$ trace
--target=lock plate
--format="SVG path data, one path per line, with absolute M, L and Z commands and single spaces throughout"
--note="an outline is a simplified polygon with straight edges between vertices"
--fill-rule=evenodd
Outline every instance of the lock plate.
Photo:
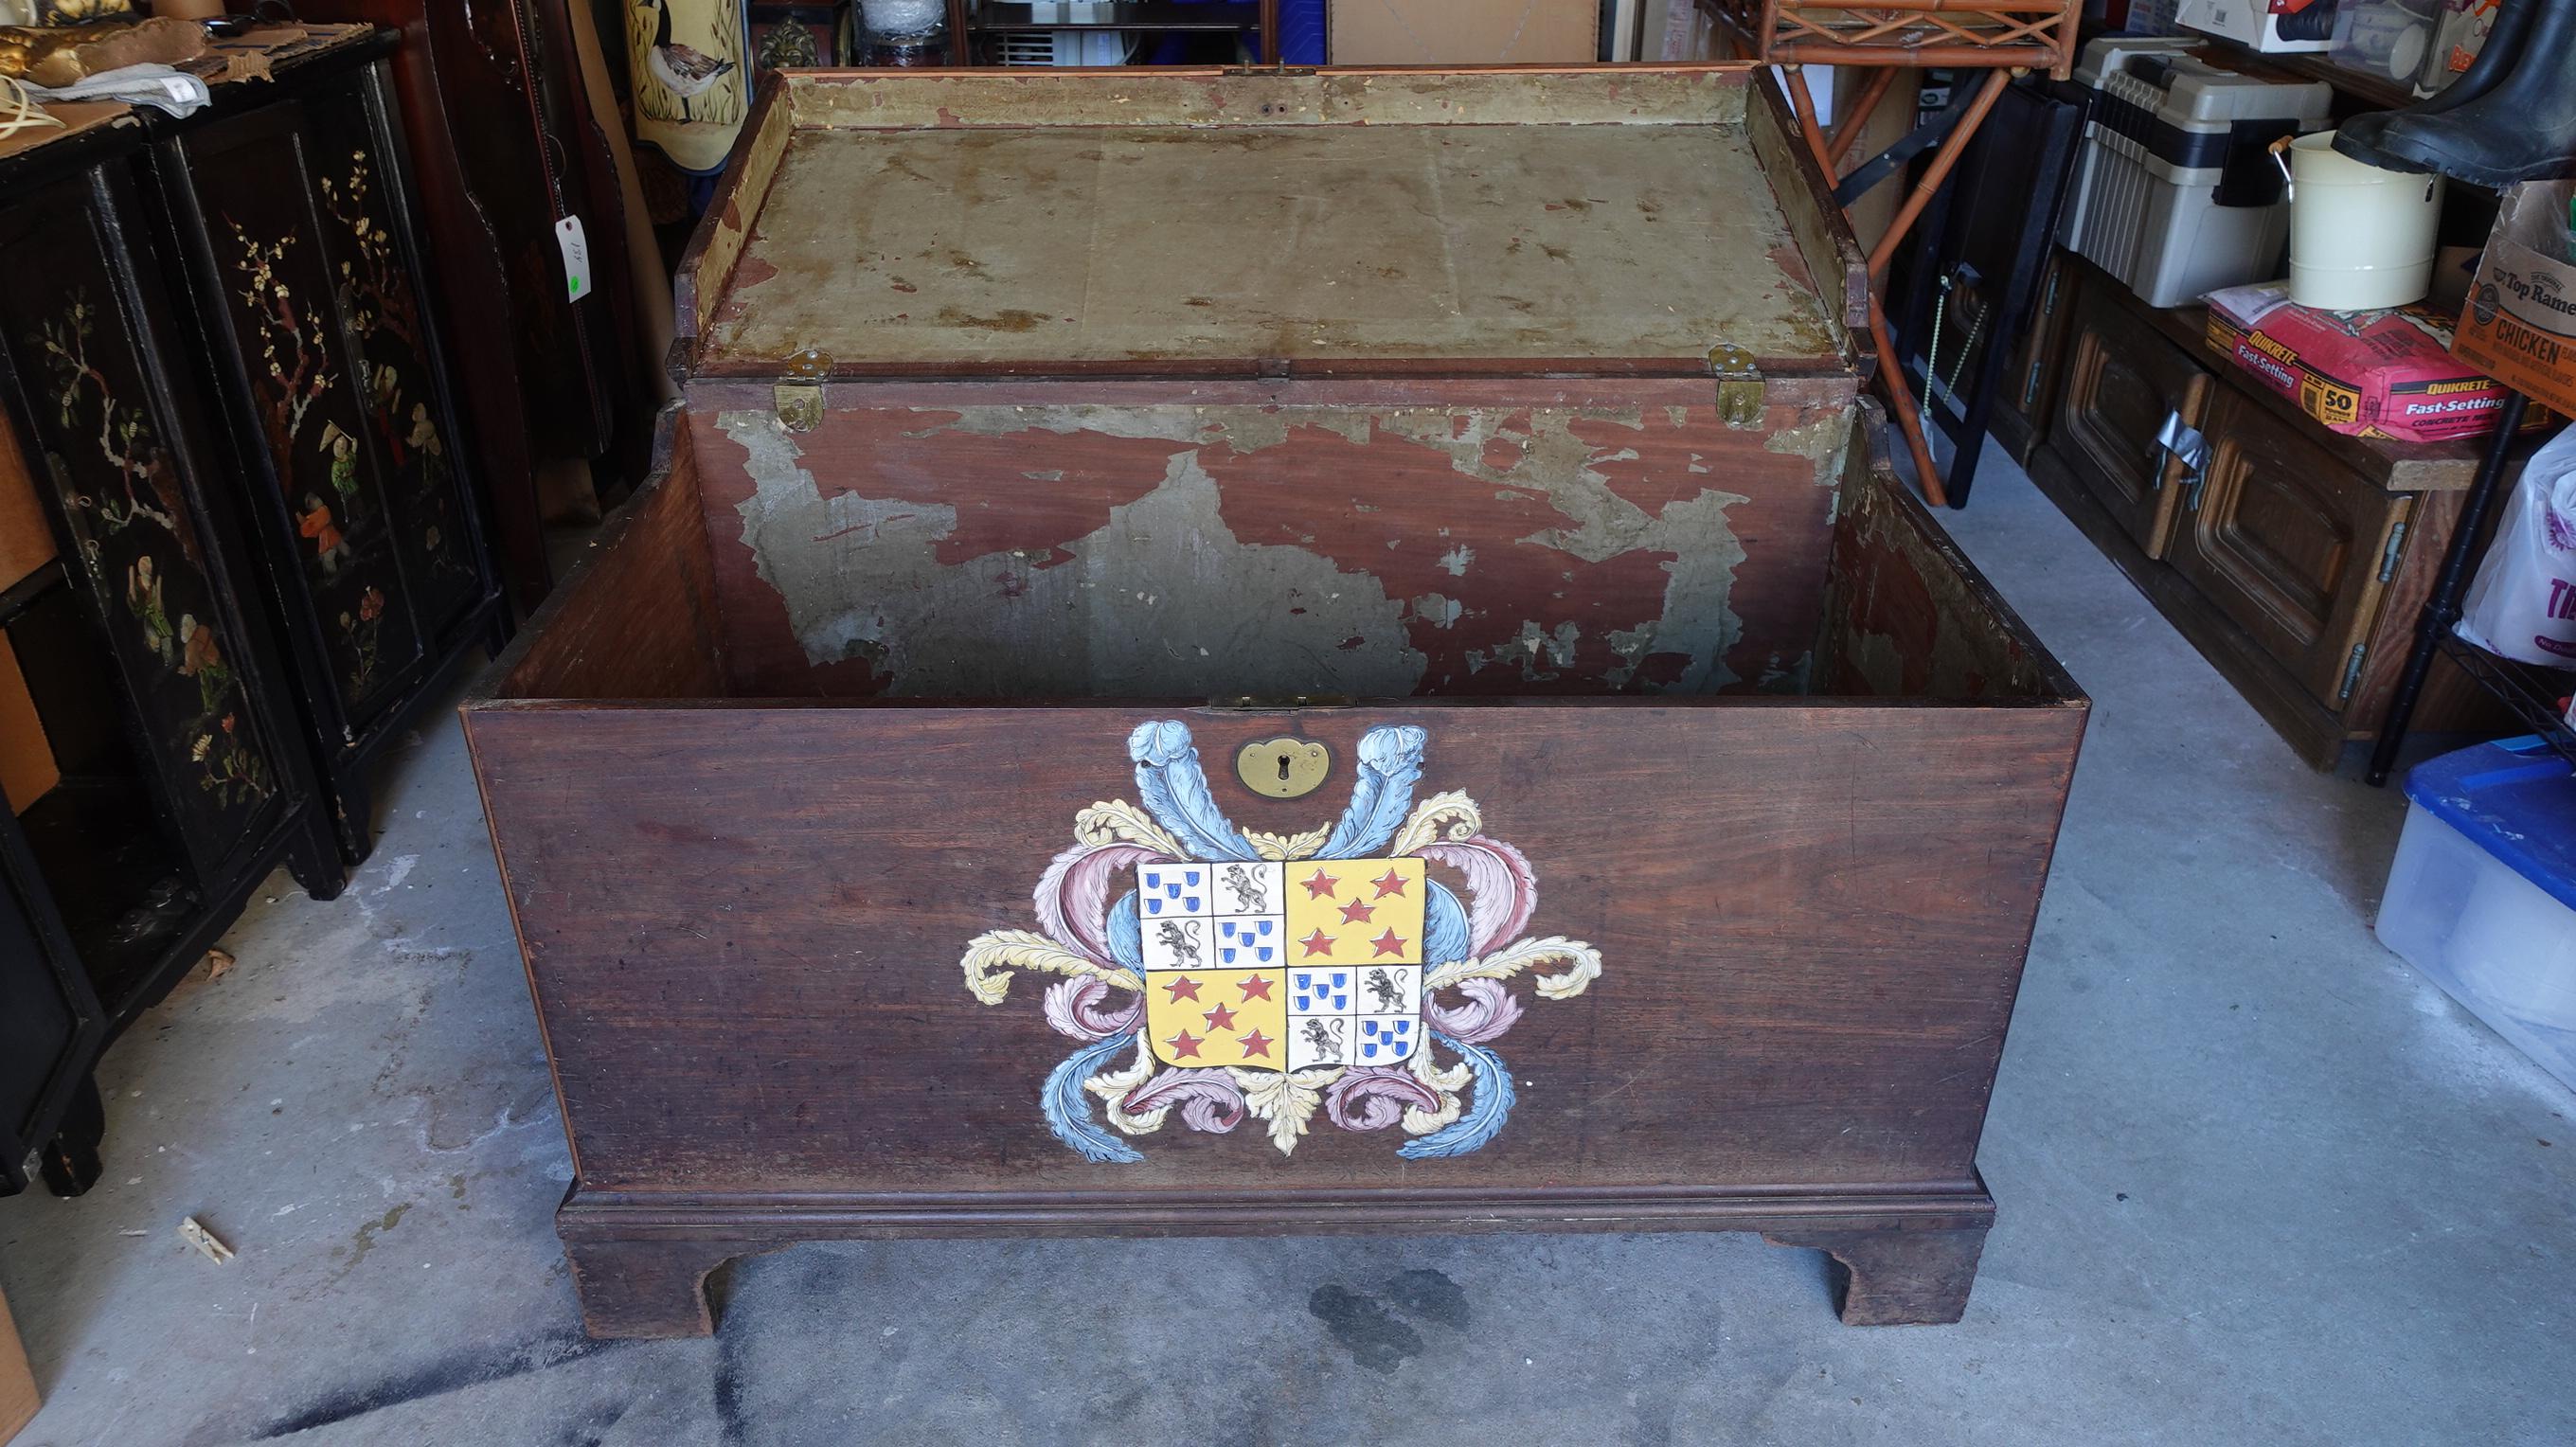
M 819 349 L 807 348 L 790 357 L 782 371 L 786 380 L 773 386 L 773 409 L 781 424 L 790 431 L 801 433 L 809 431 L 819 424 L 825 406 L 821 382 L 829 376 L 833 365 L 833 357 Z
M 1324 783 L 1332 768 L 1332 750 L 1323 742 L 1291 737 L 1279 737 L 1245 744 L 1237 755 L 1237 774 L 1247 788 L 1262 796 L 1277 799 L 1293 799 L 1312 793 Z
M 1716 401 L 1721 420 L 1730 427 L 1751 427 L 1761 423 L 1764 409 L 1764 380 L 1752 353 L 1733 344 L 1721 343 L 1709 349 L 1708 360 L 1712 373 L 1717 380 Z

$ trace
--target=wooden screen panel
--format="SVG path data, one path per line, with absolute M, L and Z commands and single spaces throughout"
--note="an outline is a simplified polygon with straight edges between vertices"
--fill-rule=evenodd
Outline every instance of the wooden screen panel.
M 1858 704 L 1561 704 L 1252 712 L 1081 707 L 569 708 L 486 702 L 466 720 L 586 1190 L 1065 1194 L 1140 1190 L 1385 1191 L 1594 1187 L 1970 1188 L 1975 1147 L 2083 716 L 2080 706 L 1921 709 Z M 1517 1087 L 1510 1118 L 1483 1148 L 1447 1159 L 1403 1159 L 1399 1132 L 1315 1127 L 1285 1156 L 1254 1123 L 1225 1135 L 1169 1127 L 1133 1140 L 1141 1160 L 1096 1165 L 1050 1133 L 1040 1087 L 1076 1045 L 1047 1025 L 1044 974 L 1017 977 L 997 1005 L 978 1002 L 959 966 L 970 940 L 990 930 L 1036 928 L 1029 891 L 1094 801 L 1135 797 L 1128 736 L 1153 720 L 1181 721 L 1214 773 L 1252 740 L 1302 732 L 1348 761 L 1371 726 L 1410 723 L 1429 736 L 1419 794 L 1461 790 L 1534 871 L 1537 904 L 1522 934 L 1582 939 L 1600 951 L 1600 976 L 1571 998 L 1538 999 L 1491 1045 Z M 1333 820 L 1352 781 L 1347 762 L 1314 798 L 1265 802 L 1218 772 L 1219 804 L 1241 828 L 1293 833 Z

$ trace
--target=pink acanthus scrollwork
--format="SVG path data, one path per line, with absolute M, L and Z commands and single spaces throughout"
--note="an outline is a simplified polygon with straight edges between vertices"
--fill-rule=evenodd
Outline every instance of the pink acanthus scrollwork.
M 1184 1124 L 1195 1130 L 1212 1133 L 1230 1133 L 1244 1118 L 1247 1108 L 1245 1098 L 1230 1072 L 1222 1069 L 1176 1068 L 1162 1071 L 1146 1084 L 1127 1091 L 1117 1104 L 1119 1112 L 1130 1117 L 1146 1117 L 1177 1105 Z
M 1390 1066 L 1349 1069 L 1326 1088 L 1324 1099 L 1326 1114 L 1333 1124 L 1347 1130 L 1368 1131 L 1384 1129 L 1400 1122 L 1408 1111 L 1436 1112 L 1443 1102 L 1440 1093 L 1405 1069 Z
M 1413 799 L 1427 733 L 1409 724 L 1374 728 L 1361 740 L 1353 798 L 1338 823 L 1290 837 L 1237 829 L 1217 808 L 1184 725 L 1168 721 L 1142 725 L 1128 741 L 1142 803 L 1101 801 L 1077 813 L 1073 845 L 1048 863 L 1031 899 L 1038 930 L 992 929 L 971 941 L 962 962 L 967 988 L 982 1004 L 1002 1004 L 1015 970 L 1061 975 L 1044 993 L 1045 1021 L 1082 1046 L 1051 1070 L 1039 1094 L 1047 1124 L 1067 1145 L 1094 1162 L 1142 1160 L 1123 1139 L 1158 1131 L 1175 1111 L 1191 1130 L 1230 1132 L 1248 1115 L 1264 1121 L 1274 1148 L 1291 1154 L 1316 1115 L 1350 1132 L 1402 1129 L 1410 1138 L 1397 1153 L 1420 1161 L 1480 1150 L 1503 1128 L 1516 1099 L 1510 1074 L 1488 1044 L 1510 1030 L 1526 1009 L 1507 983 L 1527 970 L 1543 1000 L 1580 996 L 1601 972 L 1600 951 L 1577 939 L 1523 936 L 1538 905 L 1534 870 L 1519 849 L 1483 835 L 1480 807 L 1462 792 Z M 1145 1033 L 1148 1009 L 1137 883 L 1139 866 L 1204 864 L 1234 872 L 1241 861 L 1408 859 L 1440 869 L 1424 879 L 1423 952 L 1416 1020 L 1428 1036 L 1422 1047 L 1385 1064 L 1191 1065 L 1159 1059 Z M 1088 1098 L 1098 1098 L 1109 1128 L 1095 1118 Z M 1434 1045 L 1455 1058 L 1440 1064 Z

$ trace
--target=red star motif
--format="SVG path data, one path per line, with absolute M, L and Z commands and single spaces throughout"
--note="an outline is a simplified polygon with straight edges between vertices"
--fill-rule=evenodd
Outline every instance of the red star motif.
M 1302 882 L 1304 887 L 1309 891 L 1310 899 L 1331 897 L 1338 887 L 1338 879 L 1319 869 L 1310 879 Z
M 1185 976 L 1168 983 L 1165 987 L 1169 993 L 1171 1001 L 1176 1003 L 1182 999 L 1197 1000 L 1200 983 Z
M 1212 1030 L 1229 1030 L 1233 1028 L 1235 1013 L 1228 1007 L 1218 1004 L 1204 1015 Z
M 1255 1056 L 1267 1057 L 1274 1042 L 1257 1030 L 1242 1036 L 1241 1043 L 1242 1051 L 1247 1058 Z
M 1335 943 L 1335 938 L 1326 935 L 1318 928 L 1307 937 L 1299 942 L 1309 957 L 1330 952 Z
M 1271 987 L 1273 982 L 1264 976 L 1253 975 L 1246 978 L 1239 982 L 1239 988 L 1242 993 L 1242 1000 L 1246 1002 L 1257 998 L 1265 1001 L 1271 999 Z
M 1192 1058 L 1199 1056 L 1199 1047 L 1204 1041 L 1204 1037 L 1194 1037 L 1184 1030 L 1178 1033 L 1167 1042 L 1173 1049 L 1175 1056 L 1183 1058 Z
M 1375 897 L 1403 896 L 1407 880 L 1401 872 L 1391 869 L 1386 875 L 1372 882 L 1376 891 Z
M 1342 918 L 1345 923 L 1373 922 L 1373 905 L 1355 899 L 1340 907 Z
M 1370 942 L 1379 956 L 1400 954 L 1406 941 L 1390 929 Z

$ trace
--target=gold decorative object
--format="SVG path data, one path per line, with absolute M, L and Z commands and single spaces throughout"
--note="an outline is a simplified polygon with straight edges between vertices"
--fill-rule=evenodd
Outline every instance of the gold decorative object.
M 209 47 L 202 26 L 192 21 L 162 17 L 137 21 L 68 26 L 0 27 L 0 74 L 45 86 L 64 86 L 99 72 L 144 63 L 174 64 L 203 55 Z M 81 0 L 91 4 L 108 4 L 113 0 Z

